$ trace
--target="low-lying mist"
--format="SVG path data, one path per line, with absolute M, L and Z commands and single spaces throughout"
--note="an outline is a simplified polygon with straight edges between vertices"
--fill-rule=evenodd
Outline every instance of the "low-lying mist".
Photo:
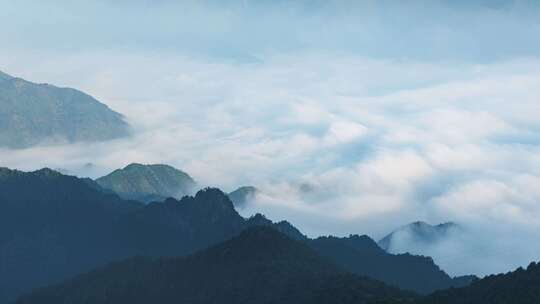
M 252 1 L 242 1 L 225 8 L 212 1 L 175 4 L 171 1 L 138 1 L 124 15 L 126 2 L 111 4 L 103 0 L 93 3 L 47 4 L 58 22 L 51 24 L 41 10 L 20 10 L 23 1 L 12 4 L 0 13 L 0 19 L 14 23 L 0 28 L 7 45 L 0 50 L 0 70 L 33 81 L 78 88 L 124 114 L 134 131 L 131 137 L 102 143 L 52 144 L 46 140 L 42 146 L 21 150 L 0 149 L 0 166 L 29 170 L 48 167 L 79 176 L 99 177 L 130 163 L 168 163 L 190 174 L 202 186 L 217 186 L 228 192 L 242 185 L 254 185 L 262 191 L 254 202 L 241 211 L 246 217 L 260 211 L 275 220 L 286 219 L 310 236 L 368 234 L 377 240 L 398 227 L 420 219 L 433 224 L 450 221 L 461 224 L 465 231 L 429 248 L 403 247 L 408 251 L 430 255 L 450 274 L 484 274 L 506 271 L 540 258 L 540 243 L 536 232 L 540 223 L 540 65 L 538 54 L 538 19 L 530 12 L 539 9 L 533 1 L 471 1 L 463 2 L 435 1 L 425 10 L 409 10 L 407 5 L 420 5 L 423 1 L 401 4 L 385 1 L 333 1 L 308 9 L 304 0 L 290 7 L 285 3 L 255 5 Z M 32 31 L 17 25 L 23 20 L 36 20 Z M 158 22 L 152 22 L 152 12 L 164 15 Z M 94 25 L 92 17 L 103 15 L 102 22 Z M 357 18 L 361 10 L 371 18 Z M 88 14 L 77 18 L 77 11 Z

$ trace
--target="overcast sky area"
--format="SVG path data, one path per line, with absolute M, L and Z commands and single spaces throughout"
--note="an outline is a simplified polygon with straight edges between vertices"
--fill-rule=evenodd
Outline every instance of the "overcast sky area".
M 131 138 L 102 143 L 44 146 L 23 150 L 0 150 L 0 166 L 30 170 L 43 167 L 60 168 L 81 176 L 97 177 L 131 162 L 170 164 L 189 173 L 202 185 L 217 186 L 228 192 L 241 185 L 255 185 L 264 192 L 244 215 L 260 212 L 275 220 L 287 219 L 310 236 L 329 235 L 367 234 L 376 239 L 402 225 L 421 219 L 433 224 L 454 220 L 469 231 L 432 251 L 436 262 L 452 274 L 485 274 L 507 271 L 540 258 L 540 41 L 540 5 L 538 1 L 467 0 L 413 1 L 181 1 L 25 1 L 0 0 L 0 71 L 29 80 L 80 89 L 123 114 L 135 130 Z

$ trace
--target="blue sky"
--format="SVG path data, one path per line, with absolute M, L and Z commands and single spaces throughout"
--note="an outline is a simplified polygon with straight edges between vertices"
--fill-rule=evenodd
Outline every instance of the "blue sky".
M 244 60 L 276 52 L 302 51 L 311 49 L 352 53 L 371 57 L 431 60 L 451 60 L 488 61 L 519 56 L 533 56 L 538 54 L 540 28 L 537 16 L 540 6 L 537 1 L 417 1 L 270 1 L 91 1 L 51 1 L 43 2 L 23 0 L 19 1 L 4 1 L 0 15 L 5 25 L 0 30 L 8 47 L 73 51 L 118 48 L 140 51 L 154 50 L 237 58 Z
M 378 237 L 403 224 L 420 219 L 435 223 L 451 220 L 468 227 L 470 238 L 458 238 L 432 252 L 436 260 L 454 274 L 506 271 L 540 257 L 537 234 L 540 223 L 540 47 L 540 8 L 537 1 L 234 1 L 128 1 L 0 1 L 0 70 L 25 79 L 81 89 L 124 114 L 137 131 L 133 138 L 93 145 L 81 144 L 40 147 L 24 150 L 0 150 L 0 165 L 29 170 L 47 166 L 94 177 L 131 162 L 168 163 L 191 173 L 202 185 L 214 185 L 229 191 L 240 185 L 256 185 L 265 192 L 245 215 L 260 210 L 275 220 L 288 219 L 310 235 L 364 233 Z M 492 242 L 494 234 L 503 242 Z

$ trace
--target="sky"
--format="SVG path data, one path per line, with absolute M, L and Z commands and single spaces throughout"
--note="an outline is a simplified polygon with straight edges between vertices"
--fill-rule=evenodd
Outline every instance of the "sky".
M 454 237 L 445 244 L 430 251 L 438 264 L 452 274 L 485 274 L 507 271 L 540 259 L 540 241 L 536 232 L 540 226 L 540 38 L 540 4 L 536 1 L 316 1 L 102 1 L 0 1 L 0 71 L 32 81 L 80 89 L 124 115 L 135 131 L 131 138 L 92 144 L 66 144 L 18 150 L 0 150 L 0 166 L 30 170 L 46 167 L 62 169 L 80 176 L 98 177 L 131 162 L 171 164 L 189 173 L 203 186 L 217 186 L 228 192 L 241 185 L 254 185 L 263 191 L 254 204 L 241 212 L 245 217 L 259 211 L 276 220 L 287 219 L 310 236 L 327 235 L 367 234 L 376 239 L 409 222 L 420 220 L 435 224 L 452 220 L 467 228 L 467 234 Z

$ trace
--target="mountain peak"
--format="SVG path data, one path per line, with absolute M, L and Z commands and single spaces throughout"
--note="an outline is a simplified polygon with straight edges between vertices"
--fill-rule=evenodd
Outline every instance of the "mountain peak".
M 257 191 L 257 188 L 253 186 L 241 186 L 243 187 L 239 187 L 236 191 L 251 192 Z
M 235 261 L 239 261 L 259 264 L 268 262 L 277 265 L 281 262 L 297 261 L 287 266 L 288 269 L 295 268 L 303 268 L 307 264 L 315 266 L 325 265 L 317 271 L 328 272 L 335 272 L 339 270 L 334 264 L 321 257 L 306 244 L 297 241 L 269 226 L 253 226 L 244 230 L 237 236 L 208 250 L 221 259 Z M 306 267 L 305 270 L 312 271 L 311 267 Z
M 128 136 L 131 130 L 121 114 L 112 110 L 107 106 L 89 95 L 75 89 L 58 87 L 51 85 L 35 83 L 0 72 L 0 117 L 2 117 L 2 128 L 0 128 L 0 146 L 15 149 L 27 148 L 35 145 L 60 143 L 87 142 L 97 142 L 110 140 Z
M 154 201 L 162 201 L 169 197 L 180 199 L 185 196 L 193 194 L 196 187 L 196 182 L 188 174 L 169 165 L 157 164 L 148 165 L 137 163 L 131 163 L 123 168 L 116 170 L 105 176 L 99 178 L 95 181 L 106 189 L 112 190 L 125 199 L 137 200 L 147 203 Z
M 13 173 L 17 172 L 17 170 L 13 170 L 6 167 L 0 167 L 0 178 L 7 178 L 13 174 Z
M 432 225 L 424 221 L 417 221 L 410 224 L 403 226 L 397 230 L 404 228 L 410 227 L 421 228 L 433 229 L 446 228 L 458 226 L 456 223 L 452 222 L 445 222 L 440 224 L 434 225 Z
M 46 167 L 41 169 L 31 172 L 39 176 L 46 177 L 56 177 L 64 175 L 55 170 Z
M 460 227 L 459 225 L 453 222 L 446 222 L 435 226 L 423 221 L 417 221 L 401 227 L 393 231 L 378 242 L 379 246 L 386 251 L 399 252 L 403 251 L 398 248 L 405 244 L 407 245 L 420 244 L 428 245 L 439 241 L 448 235 L 451 231 Z
M 195 199 L 205 202 L 210 202 L 217 205 L 235 210 L 233 204 L 227 195 L 219 189 L 215 188 L 208 187 L 198 191 L 195 196 Z
M 396 230 L 396 231 L 405 230 L 414 230 L 420 233 L 431 234 L 441 233 L 445 233 L 449 229 L 458 227 L 459 226 L 455 223 L 451 222 L 447 222 L 435 225 L 432 225 L 428 223 L 422 221 L 418 221 L 411 224 L 402 227 Z
M 256 214 L 250 217 L 249 220 L 251 220 L 255 222 L 264 222 L 269 221 L 266 216 L 260 213 L 256 213 Z
M 288 222 L 286 221 L 282 221 L 275 223 L 270 220 L 262 214 L 258 213 L 245 220 L 248 226 L 263 226 L 270 227 L 284 234 L 293 239 L 298 240 L 307 240 L 307 237 L 301 233 L 298 229 Z
M 146 167 L 147 166 L 139 163 L 131 163 L 127 165 L 122 169 L 125 170 L 134 170 L 141 169 Z
M 299 240 L 306 240 L 309 238 L 301 232 L 293 225 L 289 222 L 284 220 L 279 222 L 274 225 L 275 226 L 277 230 L 294 239 Z
M 29 176 L 40 177 L 46 179 L 59 177 L 64 176 L 63 174 L 55 170 L 48 168 L 44 168 L 31 172 L 25 172 L 13 169 L 11 169 L 4 167 L 0 167 L 0 177 L 21 176 Z
M 348 238 L 350 241 L 358 243 L 363 242 L 361 243 L 367 244 L 376 245 L 376 242 L 370 237 L 366 235 L 351 234 Z
M 218 197 L 224 199 L 228 198 L 227 197 L 227 195 L 222 191 L 219 188 L 207 187 L 197 191 L 195 197 L 199 198 L 200 197 L 209 197 L 207 196 Z
M 138 163 L 134 162 L 136 163 L 131 163 L 125 166 L 122 170 L 144 170 L 153 169 L 170 170 L 174 170 L 182 172 L 172 166 L 165 164 L 146 164 Z
M 243 186 L 229 193 L 228 195 L 231 200 L 236 208 L 244 208 L 248 205 L 255 200 L 256 196 L 259 192 L 259 191 L 256 187 L 250 186 Z

